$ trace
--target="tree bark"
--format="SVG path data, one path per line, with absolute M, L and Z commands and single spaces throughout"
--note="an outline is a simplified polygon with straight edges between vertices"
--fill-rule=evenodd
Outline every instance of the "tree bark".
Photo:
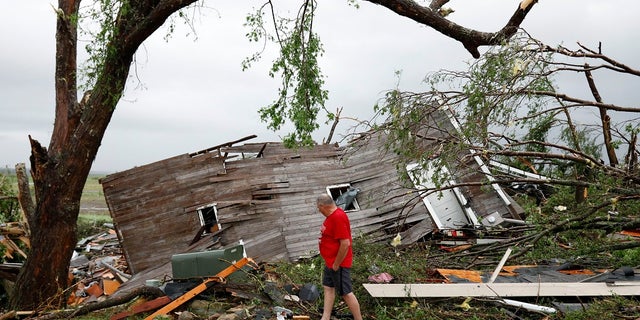
M 627 168 L 627 172 L 635 175 L 638 171 L 638 159 L 636 147 L 637 143 L 637 133 L 633 132 L 629 142 L 629 147 L 627 153 L 625 157 L 625 161 Z
M 24 230 L 27 235 L 31 234 L 30 233 L 28 222 L 28 217 L 32 215 L 35 209 L 35 206 L 31 194 L 26 168 L 24 162 L 16 165 L 15 169 L 18 182 L 18 198 L 22 211 L 22 219 L 24 224 Z

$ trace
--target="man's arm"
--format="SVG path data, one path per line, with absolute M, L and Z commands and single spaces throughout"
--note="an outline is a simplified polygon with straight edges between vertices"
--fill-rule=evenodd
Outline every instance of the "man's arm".
M 348 252 L 349 247 L 351 244 L 349 239 L 340 239 L 340 246 L 334 262 L 332 268 L 336 272 L 345 258 Z

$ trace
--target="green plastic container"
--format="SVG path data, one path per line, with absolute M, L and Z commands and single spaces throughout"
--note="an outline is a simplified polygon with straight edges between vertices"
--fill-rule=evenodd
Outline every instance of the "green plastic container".
M 173 255 L 171 259 L 172 267 L 173 279 L 178 280 L 182 279 L 201 278 L 213 277 L 221 271 L 240 260 L 246 256 L 244 245 L 242 244 L 236 246 L 224 249 L 208 251 L 179 254 Z

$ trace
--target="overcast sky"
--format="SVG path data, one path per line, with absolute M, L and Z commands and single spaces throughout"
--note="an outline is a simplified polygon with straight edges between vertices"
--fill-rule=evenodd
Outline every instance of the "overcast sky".
M 259 136 L 253 142 L 278 141 L 288 131 L 270 132 L 260 120 L 256 110 L 271 103 L 276 97 L 279 80 L 268 77 L 267 71 L 274 56 L 268 57 L 248 71 L 241 71 L 241 61 L 261 48 L 245 39 L 244 16 L 262 1 L 206 1 L 193 20 L 195 33 L 181 25 L 169 40 L 165 42 L 166 27 L 153 35 L 138 52 L 131 75 L 138 80 L 130 82 L 108 128 L 93 167 L 94 171 L 110 172 L 121 171 L 177 155 L 196 151 L 254 134 Z M 417 91 L 426 88 L 421 81 L 427 73 L 443 69 L 462 69 L 471 59 L 469 53 L 457 42 L 382 7 L 361 0 L 359 9 L 347 5 L 347 0 L 319 1 L 318 17 L 314 25 L 324 44 L 325 54 L 320 60 L 330 97 L 325 106 L 332 111 L 344 106 L 343 116 L 368 120 L 373 114 L 373 105 L 398 82 L 394 71 L 402 71 L 399 89 Z M 52 7 L 55 1 L 7 1 L 0 13 L 0 42 L 4 48 L 0 51 L 0 166 L 13 168 L 20 161 L 28 164 L 29 150 L 28 134 L 47 147 L 52 132 L 54 117 L 55 16 Z M 552 45 L 561 43 L 573 49 L 577 41 L 595 48 L 601 40 L 604 53 L 635 68 L 640 68 L 640 0 L 604 0 L 540 0 L 522 25 L 534 37 Z M 506 23 L 518 4 L 517 0 L 453 1 L 447 4 L 456 11 L 449 18 L 465 26 L 483 31 L 496 31 Z M 639 84 L 621 80 L 611 80 L 599 84 L 605 101 L 637 107 L 640 96 Z M 354 125 L 353 121 L 344 120 L 338 128 L 339 135 Z M 315 136 L 318 141 L 327 136 L 330 125 L 324 125 Z M 296 1 L 274 1 L 275 6 L 290 5 Z M 588 92 L 575 92 L 584 97 L 589 99 Z M 567 86 L 576 85 L 569 80 Z

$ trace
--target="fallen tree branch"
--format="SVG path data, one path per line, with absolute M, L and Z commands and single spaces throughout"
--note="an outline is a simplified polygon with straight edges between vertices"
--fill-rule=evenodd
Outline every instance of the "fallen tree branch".
M 65 310 L 47 314 L 32 319 L 44 320 L 70 318 L 72 318 L 87 314 L 94 311 L 117 306 L 128 302 L 139 296 L 143 296 L 153 298 L 157 298 L 165 295 L 165 293 L 160 289 L 156 287 L 146 286 L 142 286 L 128 293 L 110 298 L 101 302 L 91 303 L 87 304 L 80 308 L 72 310 Z
M 624 201 L 631 201 L 640 199 L 640 195 L 634 195 L 630 196 L 623 196 L 608 200 L 587 210 L 582 214 L 561 221 L 539 232 L 531 233 L 504 241 L 483 245 L 477 244 L 467 250 L 454 253 L 444 253 L 430 256 L 430 258 L 454 258 L 471 257 L 471 262 L 464 268 L 468 269 L 476 265 L 495 265 L 500 257 L 508 247 L 513 247 L 517 253 L 511 255 L 511 259 L 515 259 L 522 256 L 532 249 L 538 241 L 544 238 L 564 231 L 589 228 L 601 230 L 602 226 L 601 224 L 605 218 L 591 216 L 612 205 Z M 606 250 L 606 252 L 640 247 L 640 242 L 626 242 L 609 246 L 603 249 L 603 247 L 593 248 L 594 252 Z M 624 226 L 628 228 L 638 225 L 638 221 L 634 219 L 625 223 L 621 221 L 622 225 L 618 224 L 618 227 Z M 612 232 L 616 230 L 612 227 L 608 230 Z M 495 257 L 496 259 L 487 259 L 488 256 Z M 476 261 L 481 257 L 484 259 L 480 262 Z
M 640 247 L 640 242 L 636 241 L 626 241 L 628 242 L 624 242 L 615 244 L 609 246 L 597 247 L 592 247 L 588 254 L 602 252 L 610 252 L 631 249 L 639 247 Z

